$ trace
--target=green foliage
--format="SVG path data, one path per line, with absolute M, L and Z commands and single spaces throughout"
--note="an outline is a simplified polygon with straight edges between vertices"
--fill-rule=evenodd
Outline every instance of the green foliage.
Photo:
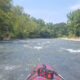
M 68 31 L 69 35 L 77 37 L 80 37 L 80 9 L 77 10 L 72 12 L 71 12 L 67 15 L 68 19 L 68 23 L 67 25 L 68 27 Z
M 0 0 L 0 40 L 8 39 L 12 39 L 19 38 L 17 39 L 32 38 L 50 38 L 65 37 L 67 36 L 72 37 L 80 37 L 80 9 L 77 10 L 73 12 L 71 12 L 67 15 L 68 19 L 68 23 L 67 24 L 65 23 L 60 23 L 56 24 L 50 23 L 46 23 L 41 19 L 37 19 L 33 17 L 29 17 L 31 16 L 25 13 L 24 14 L 24 10 L 23 7 L 18 6 L 14 6 L 10 3 L 12 3 L 12 0 Z
M 12 6 L 11 1 L 13 0 L 0 0 L 0 9 L 1 9 L 6 12 L 6 11 L 10 11 L 11 9 L 11 4 Z

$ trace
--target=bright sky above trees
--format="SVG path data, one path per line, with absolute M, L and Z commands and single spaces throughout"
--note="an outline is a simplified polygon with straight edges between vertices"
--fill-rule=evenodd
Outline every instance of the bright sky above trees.
M 24 7 L 24 11 L 32 16 L 36 18 L 40 18 L 47 22 L 59 23 L 60 22 L 66 22 L 67 21 L 67 17 L 66 16 L 69 12 L 80 8 L 80 0 L 15 0 L 13 1 L 14 5 L 19 5 L 23 7 Z

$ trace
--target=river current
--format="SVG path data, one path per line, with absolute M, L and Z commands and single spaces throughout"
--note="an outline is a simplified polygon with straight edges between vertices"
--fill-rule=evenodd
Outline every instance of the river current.
M 54 67 L 57 72 L 63 76 L 65 80 L 80 80 L 80 42 L 72 41 L 63 40 L 55 39 L 29 39 L 27 40 L 21 40 L 5 41 L 0 41 L 0 80 L 26 80 L 26 78 L 28 75 L 33 69 L 37 64 L 42 63 L 47 63 Z

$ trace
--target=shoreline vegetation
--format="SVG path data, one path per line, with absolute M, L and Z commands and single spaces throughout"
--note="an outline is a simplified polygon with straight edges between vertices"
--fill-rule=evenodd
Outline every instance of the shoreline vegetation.
M 12 2 L 14 0 L 0 0 L 0 40 L 10 40 L 25 39 L 45 38 L 45 39 L 49 38 L 47 39 L 51 38 L 50 39 L 60 38 L 66 40 L 79 41 L 80 39 L 80 9 L 78 9 L 69 13 L 65 16 L 67 16 L 67 21 L 66 23 L 64 22 L 57 23 L 55 24 L 51 22 L 47 23 L 42 19 L 37 19 L 28 14 L 24 12 L 24 8 L 20 6 L 14 6 Z M 69 37 L 71 38 L 68 38 Z
M 5 38 L 4 40 L 0 40 L 0 41 L 4 41 L 15 40 L 22 40 L 35 39 L 58 39 L 63 40 L 76 41 L 80 41 L 80 37 L 72 38 L 74 37 L 71 38 L 67 37 L 63 38 L 64 37 L 60 38 L 32 38 L 20 39 L 13 39 Z

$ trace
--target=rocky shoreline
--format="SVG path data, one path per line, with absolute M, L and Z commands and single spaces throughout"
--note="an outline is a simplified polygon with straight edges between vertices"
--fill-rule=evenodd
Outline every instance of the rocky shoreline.
M 59 39 L 65 40 L 76 41 L 80 41 L 80 37 L 78 38 L 61 38 Z

